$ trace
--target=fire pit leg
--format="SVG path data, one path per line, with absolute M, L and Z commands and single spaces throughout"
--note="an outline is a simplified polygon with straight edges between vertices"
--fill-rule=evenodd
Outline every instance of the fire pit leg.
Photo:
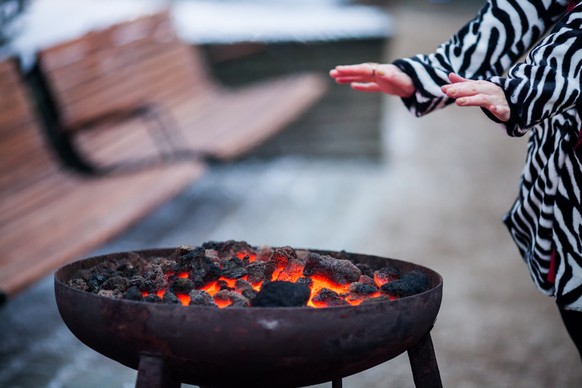
M 138 388 L 152 388 L 156 387 L 163 388 L 179 388 L 182 383 L 175 381 L 169 373 L 163 359 L 161 357 L 147 354 L 141 354 L 138 369 L 138 374 L 135 387 Z
M 442 383 L 438 367 L 433 345 L 430 334 L 429 332 L 415 346 L 408 350 L 409 359 L 416 388 L 442 388 Z
M 332 383 L 332 388 L 342 388 L 342 380 L 340 377 L 339 379 L 333 380 Z

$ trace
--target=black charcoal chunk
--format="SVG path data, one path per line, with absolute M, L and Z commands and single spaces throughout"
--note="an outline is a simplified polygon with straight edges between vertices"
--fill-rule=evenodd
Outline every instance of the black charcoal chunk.
M 238 279 L 242 277 L 247 275 L 248 273 L 244 265 L 244 262 L 238 258 L 234 257 L 227 261 L 226 261 L 222 269 L 222 276 L 228 279 Z
M 206 256 L 206 250 L 201 248 L 192 248 L 178 258 L 175 268 L 177 273 L 187 272 L 195 287 L 200 287 L 212 281 L 216 281 L 221 276 L 222 272 L 219 263 L 212 258 Z
M 181 303 L 179 299 L 175 294 L 168 290 L 166 290 L 163 296 L 162 301 L 163 303 L 168 304 L 179 304 Z
M 228 240 L 224 242 L 216 242 L 212 241 L 203 243 L 201 248 L 207 249 L 211 249 L 217 251 L 221 259 L 229 259 L 233 257 L 238 255 L 243 256 L 249 256 L 254 255 L 254 250 L 247 242 L 243 241 Z
M 359 268 L 362 273 L 362 275 L 368 276 L 372 278 L 374 273 L 373 269 L 367 264 L 363 263 L 358 263 L 354 264 Z
M 129 282 L 127 278 L 119 276 L 114 276 L 109 278 L 105 281 L 103 283 L 101 286 L 102 289 L 107 290 L 118 290 L 123 293 L 124 292 L 129 288 Z
M 246 269 L 248 275 L 247 280 L 252 284 L 257 284 L 264 281 L 270 281 L 273 273 L 276 268 L 275 263 L 271 261 L 263 262 L 256 261 L 249 264 Z
M 289 282 L 279 281 L 275 281 L 262 286 L 261 290 L 252 301 L 252 307 L 297 307 L 306 306 L 310 296 L 310 290 L 306 285 Z
M 190 301 L 190 306 L 202 306 L 219 307 L 215 303 L 213 297 L 205 291 L 201 290 L 193 290 L 189 293 Z
M 392 296 L 403 297 L 414 295 L 425 291 L 429 289 L 429 279 L 425 274 L 419 271 L 411 271 L 403 276 L 399 279 L 392 281 L 381 286 L 381 291 Z
M 302 277 L 298 279 L 296 283 L 304 285 L 310 288 L 311 288 L 313 284 L 313 280 L 311 278 L 307 277 Z
M 339 294 L 332 290 L 325 288 L 323 288 L 314 296 L 312 300 L 315 305 L 322 304 L 328 307 L 337 306 L 343 306 L 350 304 L 344 300 Z
M 102 273 L 91 276 L 86 283 L 88 287 L 88 291 L 96 293 L 101 289 L 101 285 L 108 279 L 108 276 Z
M 374 279 L 381 285 L 385 284 L 385 283 L 394 281 L 400 278 L 401 276 L 400 272 L 398 269 L 391 267 L 385 267 L 374 272 Z
M 282 268 L 286 266 L 289 261 L 293 260 L 297 260 L 297 255 L 294 249 L 288 246 L 276 248 L 275 249 L 271 258 L 271 259 L 275 264 L 277 268 Z
M 128 288 L 128 290 L 124 293 L 123 294 L 123 298 L 128 300 L 141 301 L 143 300 L 143 296 L 139 288 L 135 286 Z
M 194 284 L 190 279 L 184 278 L 176 278 L 172 283 L 170 286 L 170 289 L 173 293 L 178 294 L 187 294 L 192 290 L 195 288 Z
M 371 294 L 372 294 L 378 291 L 377 287 L 372 285 L 358 282 L 353 282 L 355 283 L 351 283 L 349 287 L 349 291 L 353 293 L 366 295 Z
M 215 302 L 219 305 L 227 304 L 226 307 L 250 307 L 250 302 L 248 299 L 234 291 L 228 290 L 219 290 L 214 296 Z
M 303 273 L 306 276 L 320 275 L 339 284 L 348 284 L 356 281 L 361 277 L 361 272 L 350 260 L 339 260 L 327 255 L 321 255 L 314 253 L 308 253 L 307 260 Z
M 248 281 L 241 279 L 237 279 L 235 283 L 235 291 L 239 293 L 243 296 L 248 299 L 252 299 L 256 296 L 256 292 L 254 290 L 252 286 Z

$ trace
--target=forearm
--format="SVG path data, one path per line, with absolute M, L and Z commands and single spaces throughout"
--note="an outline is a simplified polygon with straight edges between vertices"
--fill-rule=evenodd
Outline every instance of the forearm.
M 531 1 L 523 0 L 512 1 L 506 0 L 488 0 L 474 19 L 469 22 L 447 42 L 439 46 L 435 53 L 397 60 L 393 63 L 411 77 L 416 87 L 416 92 L 411 98 L 402 100 L 415 115 L 420 116 L 449 104 L 453 101 L 441 93 L 441 86 L 448 83 L 448 75 L 452 72 L 471 79 L 485 79 L 489 77 L 502 74 L 538 40 L 555 22 L 566 9 L 567 1 L 535 0 Z

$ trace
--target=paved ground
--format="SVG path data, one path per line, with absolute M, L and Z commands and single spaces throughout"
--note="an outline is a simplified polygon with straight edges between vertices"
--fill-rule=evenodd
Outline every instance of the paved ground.
M 386 157 L 380 163 L 361 160 L 319 160 L 291 157 L 270 161 L 250 160 L 230 165 L 216 166 L 200 181 L 131 230 L 92 254 L 183 244 L 198 244 L 207 240 L 240 239 L 255 244 L 283 245 L 359 252 L 403 259 L 432 267 L 445 278 L 443 304 L 432 336 L 445 387 L 582 387 L 582 365 L 559 320 L 552 300 L 538 293 L 499 219 L 512 203 L 525 151 L 525 139 L 509 139 L 476 110 L 448 109 L 423 119 L 413 119 L 395 99 L 386 101 L 385 135 Z M 133 387 L 136 373 L 88 349 L 71 335 L 56 311 L 50 276 L 0 309 L 0 387 Z M 410 6 L 392 6 L 400 34 L 389 54 L 390 58 L 430 50 L 467 19 L 467 10 L 421 2 L 422 9 L 413 13 Z M 344 380 L 345 388 L 414 386 L 406 354 L 384 364 Z M 444 8 L 444 13 L 430 13 Z

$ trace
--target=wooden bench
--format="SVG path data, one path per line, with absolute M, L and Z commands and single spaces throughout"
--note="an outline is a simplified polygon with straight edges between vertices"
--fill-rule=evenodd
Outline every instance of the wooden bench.
M 2 60 L 0 66 L 0 301 L 4 301 L 37 280 L 55 270 L 61 265 L 96 248 L 119 233 L 182 190 L 201 176 L 205 167 L 202 162 L 192 161 L 158 166 L 130 174 L 99 177 L 83 176 L 64 169 L 47 145 L 16 63 L 10 60 Z
M 328 82 L 325 74 L 304 73 L 281 76 L 237 88 L 225 88 L 212 79 L 199 48 L 186 43 L 177 37 L 169 12 L 163 11 L 86 34 L 79 38 L 44 50 L 39 53 L 39 64 L 53 101 L 59 124 L 58 132 L 70 141 L 80 157 L 96 166 L 139 160 L 198 158 L 232 160 L 240 157 L 282 129 L 305 112 L 324 94 Z

